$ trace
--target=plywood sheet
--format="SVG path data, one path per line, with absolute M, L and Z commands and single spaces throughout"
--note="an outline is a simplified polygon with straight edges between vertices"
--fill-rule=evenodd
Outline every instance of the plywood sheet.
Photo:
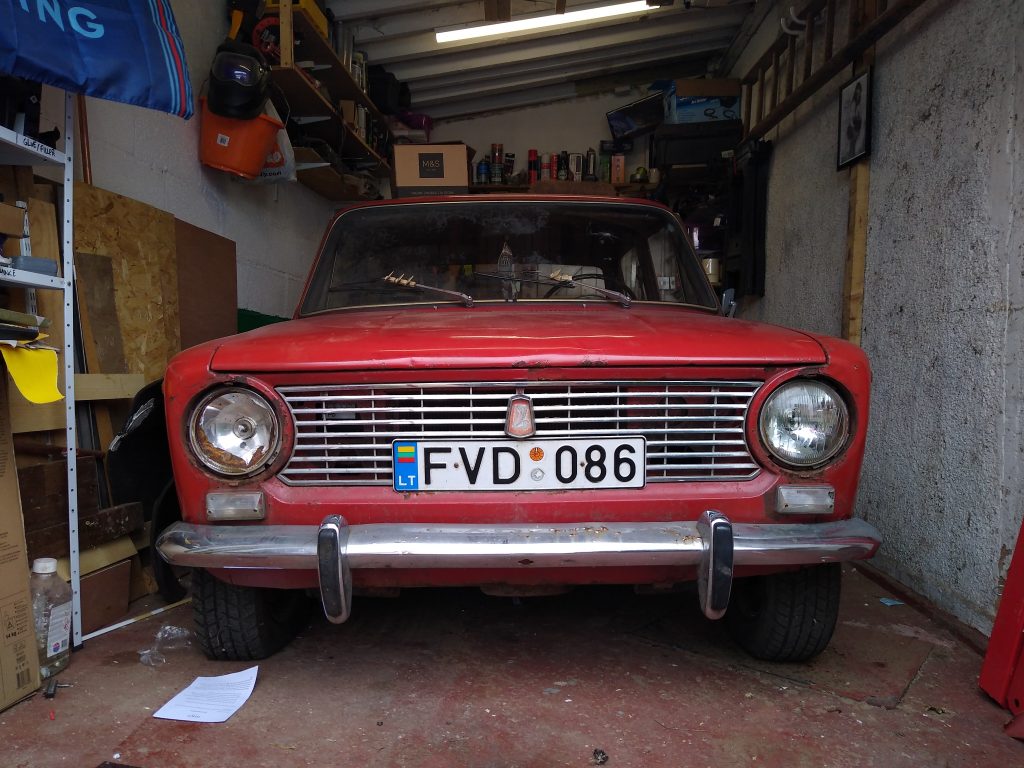
M 128 366 L 117 308 L 113 259 L 107 256 L 76 251 L 75 255 L 76 285 L 87 370 L 91 373 L 128 373 Z
M 180 348 L 177 271 L 175 249 L 175 228 L 173 215 L 142 203 L 83 183 L 75 183 L 75 246 L 77 252 L 107 256 L 111 259 L 116 311 L 122 335 L 127 372 L 144 374 L 149 381 L 162 377 L 168 361 Z
M 177 219 L 175 225 L 181 348 L 187 348 L 215 338 L 231 335 L 237 332 L 237 286 L 235 242 Z

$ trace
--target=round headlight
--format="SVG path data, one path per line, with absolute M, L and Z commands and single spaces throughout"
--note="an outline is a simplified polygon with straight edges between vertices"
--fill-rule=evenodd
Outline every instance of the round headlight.
M 263 467 L 276 454 L 279 444 L 279 424 L 276 414 L 266 399 L 251 390 L 239 388 L 227 388 L 212 393 L 200 401 L 193 414 L 189 429 L 191 446 L 197 458 L 208 468 L 223 475 L 238 476 L 253 474 Z
M 762 409 L 760 417 L 760 432 L 765 445 L 771 454 L 782 463 L 798 467 L 808 467 L 818 465 L 831 459 L 844 447 L 848 435 L 849 423 L 847 408 L 843 400 L 833 388 L 819 381 L 800 379 L 785 384 L 769 396 Z

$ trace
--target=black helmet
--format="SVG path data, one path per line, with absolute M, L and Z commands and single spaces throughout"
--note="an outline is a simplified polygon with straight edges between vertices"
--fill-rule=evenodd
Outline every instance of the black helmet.
M 261 114 L 269 93 L 270 69 L 260 51 L 253 46 L 228 39 L 219 46 L 211 66 L 208 102 L 211 112 L 224 117 L 239 119 L 252 119 Z

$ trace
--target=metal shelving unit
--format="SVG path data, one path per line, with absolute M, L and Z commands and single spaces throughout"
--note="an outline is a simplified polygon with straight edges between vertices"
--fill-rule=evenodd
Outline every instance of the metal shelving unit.
M 33 289 L 60 290 L 63 296 L 64 347 L 62 351 L 65 380 L 65 404 L 67 460 L 68 512 L 70 549 L 69 556 L 73 597 L 73 646 L 79 646 L 82 641 L 77 479 L 76 475 L 77 449 L 75 421 L 74 374 L 74 276 L 73 251 L 74 131 L 74 96 L 65 92 L 64 152 L 50 148 L 34 139 L 0 127 L 0 164 L 26 166 L 63 166 L 63 206 L 61 211 L 62 235 L 62 276 L 54 277 L 0 265 L 0 283 Z

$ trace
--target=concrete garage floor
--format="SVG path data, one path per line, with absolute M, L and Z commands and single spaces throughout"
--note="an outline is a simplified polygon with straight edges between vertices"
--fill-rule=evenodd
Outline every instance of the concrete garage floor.
M 353 621 L 336 628 L 319 619 L 282 653 L 261 662 L 256 690 L 240 711 L 225 724 L 196 724 L 153 719 L 151 714 L 198 675 L 218 675 L 247 668 L 250 664 L 209 662 L 194 647 L 167 653 L 168 663 L 156 668 L 141 665 L 137 657 L 163 623 L 189 624 L 186 606 L 89 641 L 60 679 L 74 684 L 49 701 L 38 695 L 0 715 L 0 762 L 3 766 L 91 768 L 107 761 L 144 768 L 215 766 L 382 766 L 505 768 L 593 765 L 596 748 L 607 754 L 607 766 L 742 766 L 1024 766 L 1024 745 L 1002 734 L 1009 715 L 986 698 L 975 685 L 982 658 L 976 650 L 911 605 L 886 606 L 878 599 L 894 595 L 856 570 L 846 570 L 841 621 L 830 648 L 807 665 L 774 665 L 752 661 L 729 641 L 722 627 L 701 619 L 693 595 L 637 596 L 626 588 L 587 588 L 565 596 L 520 601 L 485 597 L 474 590 L 408 591 L 399 600 L 357 599 Z

